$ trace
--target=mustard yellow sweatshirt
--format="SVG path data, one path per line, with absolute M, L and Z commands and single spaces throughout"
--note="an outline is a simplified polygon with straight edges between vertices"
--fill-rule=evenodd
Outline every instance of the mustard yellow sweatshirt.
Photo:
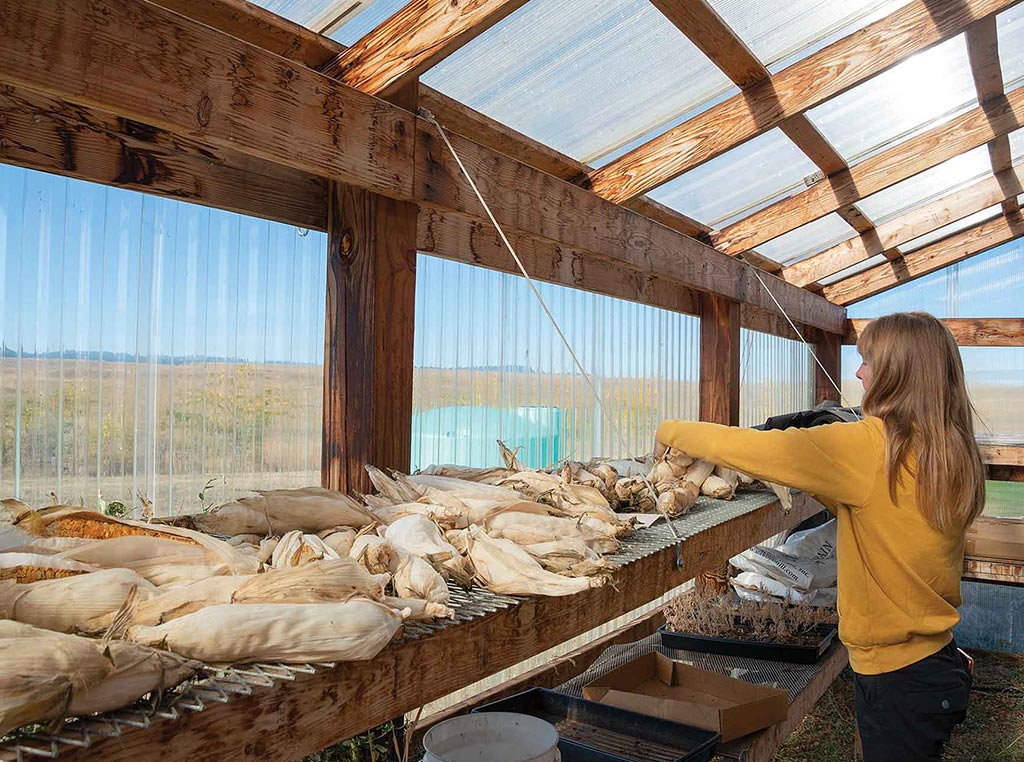
M 914 479 L 904 479 L 893 502 L 890 497 L 885 466 L 884 423 L 877 417 L 868 417 L 857 423 L 837 423 L 811 428 L 762 431 L 683 421 L 664 421 L 656 434 L 659 442 L 757 478 L 799 488 L 816 497 L 838 516 L 838 604 L 841 640 L 847 646 L 855 673 L 878 674 L 896 670 L 936 653 L 950 641 L 952 628 L 959 621 L 960 583 L 963 560 L 963 535 L 948 536 L 930 527 L 917 507 Z

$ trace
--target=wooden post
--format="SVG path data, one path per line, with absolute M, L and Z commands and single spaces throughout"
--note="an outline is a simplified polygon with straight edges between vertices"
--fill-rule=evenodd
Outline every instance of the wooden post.
M 702 293 L 701 299 L 700 369 L 699 384 L 699 420 L 730 425 L 739 425 L 739 390 L 740 307 L 739 303 L 714 294 Z
M 369 492 L 371 486 L 364 465 L 408 471 L 410 465 L 417 217 L 418 205 L 393 199 L 333 180 L 328 187 L 328 260 L 325 335 L 322 467 L 322 486 L 335 490 Z M 415 110 L 416 88 L 416 83 L 394 96 L 399 105 Z
M 815 353 L 821 363 L 835 382 L 841 385 L 841 348 L 842 338 L 839 334 L 824 333 L 822 339 L 815 345 Z M 814 370 L 815 404 L 819 404 L 827 400 L 839 401 L 839 394 L 819 365 L 815 363 Z

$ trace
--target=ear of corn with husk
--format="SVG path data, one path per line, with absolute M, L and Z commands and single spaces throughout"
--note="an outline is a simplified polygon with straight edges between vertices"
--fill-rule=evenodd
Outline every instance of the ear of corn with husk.
M 392 574 L 392 583 L 398 597 L 419 598 L 434 603 L 447 604 L 450 600 L 450 591 L 441 574 L 424 559 L 408 553 L 393 546 L 385 539 L 371 534 L 366 534 L 357 538 L 350 552 L 350 557 L 360 562 L 372 574 L 387 573 Z
M 326 546 L 330 548 L 341 557 L 347 556 L 357 535 L 356 530 L 348 527 L 336 527 L 331 529 L 321 531 L 317 534 L 323 541 Z
M 464 528 L 468 525 L 467 510 L 445 505 L 438 505 L 420 502 L 402 503 L 371 510 L 383 524 L 391 524 L 407 516 L 417 515 L 431 520 L 444 530 Z
M 273 550 L 270 561 L 270 565 L 278 569 L 301 566 L 308 563 L 325 559 L 338 558 L 338 553 L 326 545 L 323 540 L 316 535 L 305 534 L 300 530 L 293 530 L 283 535 Z
M 429 519 L 418 515 L 410 515 L 401 518 L 389 525 L 380 527 L 378 533 L 393 546 L 410 554 L 427 560 L 442 574 L 462 584 L 469 584 L 473 577 L 473 570 L 467 559 L 445 539 L 439 527 Z
M 365 598 L 354 598 L 342 603 L 324 603 L 302 604 L 278 603 L 226 604 L 210 606 L 158 626 L 132 625 L 125 636 L 132 642 L 166 649 L 183 656 L 214 664 L 262 661 L 288 663 L 300 663 L 330 661 L 355 661 L 371 659 L 387 645 L 402 625 L 403 615 L 385 604 Z
M 156 588 L 138 575 L 126 569 L 108 569 L 65 578 L 45 580 L 26 584 L 19 584 L 12 581 L 0 582 L 0 619 L 8 619 L 59 632 L 70 632 L 87 621 L 118 610 L 133 591 L 142 601 L 155 595 Z
M 604 580 L 597 577 L 567 577 L 547 571 L 528 553 L 510 540 L 490 537 L 480 527 L 470 527 L 470 544 L 469 553 L 480 580 L 491 592 L 514 595 L 539 595 L 557 596 L 568 595 L 602 585 Z
M 430 621 L 436 619 L 454 617 L 454 609 L 443 604 L 430 602 L 417 598 L 405 598 L 386 596 L 381 601 L 386 605 L 393 609 L 402 613 L 407 620 L 418 621 Z
M 372 514 L 347 495 L 317 487 L 299 489 L 263 491 L 254 497 L 248 497 L 219 506 L 208 513 L 190 517 L 198 530 L 224 535 L 255 534 L 262 536 L 280 534 L 297 529 L 311 533 L 339 526 L 362 527 L 374 522 Z
M 521 547 L 549 571 L 571 577 L 608 575 L 616 569 L 616 564 L 602 557 L 579 539 L 565 538 Z
M 96 567 L 56 556 L 31 553 L 8 552 L 0 554 L 0 580 L 11 580 L 21 583 L 29 583 L 43 580 L 69 577 L 99 570 Z
M 597 552 L 602 554 L 615 553 L 619 548 L 621 543 L 614 537 L 596 530 L 583 519 L 576 520 L 565 518 L 522 513 L 514 511 L 505 511 L 494 516 L 482 526 L 491 536 L 504 538 L 522 545 L 528 545 L 568 538 L 578 539 Z
M 107 643 L 71 635 L 60 634 L 12 621 L 0 621 L 0 735 L 29 723 L 57 720 L 70 715 L 78 716 L 118 709 L 151 692 L 175 685 L 195 672 L 199 665 L 180 657 L 134 644 L 115 641 Z

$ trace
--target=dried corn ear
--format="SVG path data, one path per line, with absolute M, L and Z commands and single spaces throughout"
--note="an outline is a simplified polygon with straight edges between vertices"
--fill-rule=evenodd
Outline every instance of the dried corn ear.
M 361 527 L 372 523 L 375 519 L 370 512 L 344 493 L 328 491 L 321 488 L 304 488 L 293 490 L 277 490 L 263 492 L 254 497 L 248 497 L 216 507 L 208 513 L 191 517 L 198 530 L 223 535 L 256 534 L 263 536 L 281 534 L 294 530 L 312 533 L 339 526 Z
M 291 604 L 287 603 L 214 605 L 157 626 L 133 625 L 127 631 L 127 638 L 134 642 L 167 649 L 178 654 L 213 664 L 262 661 L 289 663 L 368 660 L 377 655 L 399 630 L 403 621 L 402 614 L 379 602 L 362 598 L 354 598 L 342 603 Z
M 730 500 L 734 496 L 735 490 L 734 485 L 731 485 L 722 478 L 712 474 L 705 479 L 701 486 L 701 493 L 712 498 L 726 500 Z
M 13 580 L 19 583 L 29 583 L 43 580 L 64 578 L 99 570 L 97 567 L 51 555 L 43 555 L 31 553 L 9 552 L 0 554 L 0 580 Z
M 603 584 L 603 579 L 586 577 L 566 577 L 547 571 L 527 552 L 509 540 L 490 537 L 478 527 L 471 527 L 469 552 L 479 579 L 488 589 L 495 593 L 517 595 L 538 595 L 559 596 L 573 594 Z

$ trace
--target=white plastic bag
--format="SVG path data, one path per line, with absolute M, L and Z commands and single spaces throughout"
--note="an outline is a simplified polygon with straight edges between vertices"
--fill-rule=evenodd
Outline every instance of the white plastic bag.
M 835 556 L 836 536 L 836 523 L 834 519 L 821 526 L 793 534 L 785 542 L 775 547 L 760 545 L 731 558 L 730 563 L 742 572 L 762 575 L 802 593 L 836 586 L 837 564 Z
M 801 592 L 767 576 L 751 572 L 744 572 L 728 580 L 740 599 L 762 602 L 778 602 L 826 607 L 835 605 L 837 597 L 835 587 L 805 592 Z

